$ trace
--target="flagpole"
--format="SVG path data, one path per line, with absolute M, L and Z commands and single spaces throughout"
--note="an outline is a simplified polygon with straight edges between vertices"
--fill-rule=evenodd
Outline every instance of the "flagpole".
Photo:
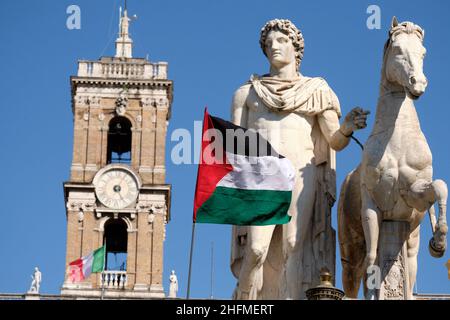
M 211 272 L 210 295 L 210 299 L 213 299 L 213 287 L 214 269 L 214 242 L 211 242 Z
M 190 288 L 191 278 L 192 264 L 193 252 L 195 235 L 196 215 L 196 210 L 195 205 L 197 192 L 198 182 L 200 170 L 200 165 L 202 162 L 203 156 L 201 151 L 200 156 L 200 161 L 197 173 L 197 182 L 195 191 L 194 202 L 193 222 L 192 226 L 191 245 L 190 249 L 189 266 L 188 277 L 187 294 L 186 299 L 190 299 Z M 207 113 L 207 107 L 205 107 L 204 111 L 203 128 L 203 132 L 205 129 L 205 121 Z M 203 133 L 202 136 L 203 137 Z M 203 138 L 202 139 L 203 142 Z
M 192 227 L 191 245 L 190 250 L 189 267 L 188 278 L 187 295 L 186 299 L 189 299 L 190 297 L 190 291 L 191 275 L 192 263 L 193 251 L 195 235 L 195 227 L 196 223 L 194 221 Z

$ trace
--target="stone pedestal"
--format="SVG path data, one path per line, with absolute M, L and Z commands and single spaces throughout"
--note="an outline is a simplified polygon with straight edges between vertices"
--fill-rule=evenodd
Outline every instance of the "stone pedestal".
M 40 294 L 36 292 L 27 292 L 24 297 L 25 300 L 40 300 Z
M 407 242 L 410 232 L 408 222 L 396 221 L 383 221 L 381 226 L 378 250 L 378 263 L 381 273 L 381 286 L 377 292 L 377 300 L 405 300 L 410 298 L 412 288 L 409 288 L 409 276 L 407 258 Z

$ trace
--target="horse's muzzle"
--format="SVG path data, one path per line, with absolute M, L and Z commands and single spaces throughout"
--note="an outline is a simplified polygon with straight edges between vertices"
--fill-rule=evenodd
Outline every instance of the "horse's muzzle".
M 410 76 L 408 90 L 412 97 L 416 99 L 420 97 L 425 91 L 428 84 L 428 82 L 425 76 L 418 77 L 412 76 L 411 78 Z

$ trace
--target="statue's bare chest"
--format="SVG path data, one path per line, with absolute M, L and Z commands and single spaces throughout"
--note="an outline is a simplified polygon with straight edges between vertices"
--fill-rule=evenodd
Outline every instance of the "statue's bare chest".
M 247 96 L 246 104 L 248 111 L 247 127 L 256 130 L 266 138 L 277 151 L 290 159 L 294 163 L 299 163 L 304 164 L 310 162 L 314 155 L 314 143 L 311 135 L 313 127 L 316 121 L 315 117 L 307 116 L 294 112 L 283 112 L 273 111 L 268 108 L 260 97 L 251 89 L 248 98 Z
M 289 133 L 293 130 L 300 134 L 310 136 L 312 128 L 315 123 L 315 117 L 311 116 L 307 116 L 293 111 L 284 112 L 274 111 L 268 108 L 260 97 L 252 90 L 250 90 L 246 103 L 248 110 L 248 126 L 255 129 L 274 130 L 283 133 Z

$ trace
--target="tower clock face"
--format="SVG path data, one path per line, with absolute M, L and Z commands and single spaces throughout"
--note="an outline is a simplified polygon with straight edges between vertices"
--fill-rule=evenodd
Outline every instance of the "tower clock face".
M 95 190 L 98 200 L 107 207 L 114 209 L 121 209 L 125 208 L 135 201 L 138 195 L 138 186 L 136 180 L 131 174 L 124 170 L 116 169 L 112 169 L 102 174 L 96 184 Z

